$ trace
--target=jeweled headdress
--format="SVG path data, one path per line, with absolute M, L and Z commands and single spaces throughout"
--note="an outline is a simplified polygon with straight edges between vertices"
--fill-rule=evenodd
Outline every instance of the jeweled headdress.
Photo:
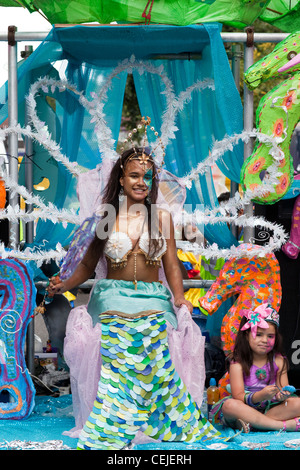
M 158 172 L 159 172 L 164 163 L 165 152 L 165 148 L 160 137 L 158 133 L 152 125 L 151 127 L 151 118 L 147 116 L 146 119 L 143 116 L 140 123 L 130 132 L 128 134 L 127 138 L 125 139 L 121 148 L 121 154 L 126 150 L 125 146 L 130 142 L 131 143 L 132 155 L 131 153 L 126 161 L 126 163 L 132 160 L 139 160 L 140 164 L 146 166 L 148 162 L 153 163 L 155 156 L 155 152 L 159 146 L 162 150 L 162 159 L 158 167 Z M 134 135 L 144 126 L 144 133 L 142 147 L 142 151 L 137 151 L 137 146 L 133 140 Z M 151 148 L 148 141 L 147 130 L 149 129 L 152 131 L 157 139 L 157 143 L 155 147 Z M 121 169 L 123 166 L 121 163 Z

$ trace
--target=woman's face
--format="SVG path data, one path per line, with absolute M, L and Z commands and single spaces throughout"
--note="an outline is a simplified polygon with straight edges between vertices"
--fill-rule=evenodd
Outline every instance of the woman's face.
M 120 183 L 124 190 L 124 194 L 127 198 L 129 203 L 143 203 L 146 197 L 151 189 L 152 185 L 153 172 L 152 171 L 152 164 L 149 162 L 145 164 L 141 164 L 138 160 L 132 160 L 127 163 L 125 169 L 125 173 L 120 179 Z

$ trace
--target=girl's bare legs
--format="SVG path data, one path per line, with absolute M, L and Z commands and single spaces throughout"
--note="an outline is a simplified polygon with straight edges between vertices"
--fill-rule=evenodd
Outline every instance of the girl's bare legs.
M 265 414 L 269 417 L 279 420 L 289 420 L 298 417 L 300 417 L 300 398 L 298 397 L 290 397 L 279 405 L 273 407 Z
M 235 426 L 236 419 L 241 419 L 250 424 L 253 428 L 263 430 L 281 430 L 285 428 L 288 431 L 295 431 L 296 427 L 296 423 L 293 418 L 298 414 L 285 414 L 281 411 L 276 417 L 270 414 L 270 409 L 268 413 L 264 414 L 260 412 L 239 400 L 233 399 L 227 399 L 224 403 L 222 409 L 224 417 L 229 425 Z M 275 408 L 286 406 L 282 403 Z

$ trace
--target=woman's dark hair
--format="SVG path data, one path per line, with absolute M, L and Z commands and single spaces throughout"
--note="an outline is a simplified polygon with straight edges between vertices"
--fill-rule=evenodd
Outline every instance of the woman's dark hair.
M 243 317 L 240 323 L 239 329 L 237 334 L 234 348 L 233 352 L 229 358 L 231 362 L 237 362 L 241 364 L 245 376 L 249 376 L 250 372 L 250 368 L 253 362 L 253 354 L 249 344 L 248 335 L 252 333 L 250 329 L 244 330 L 241 329 L 245 324 L 248 321 L 247 318 Z M 267 360 L 270 365 L 270 381 L 275 378 L 274 366 L 273 364 L 274 360 L 277 355 L 281 355 L 284 360 L 284 366 L 282 371 L 288 371 L 288 362 L 283 352 L 282 339 L 277 326 L 273 322 L 275 329 L 275 341 L 273 349 L 267 355 Z
M 152 185 L 150 194 L 151 202 L 145 199 L 145 206 L 147 210 L 148 220 L 148 229 L 150 244 L 150 257 L 154 256 L 160 247 L 162 242 L 159 236 L 160 231 L 159 226 L 158 216 L 153 215 L 153 211 L 157 211 L 156 204 L 158 193 L 158 187 L 157 168 L 152 158 L 146 150 L 138 147 L 136 147 L 128 150 L 124 151 L 113 167 L 106 186 L 103 192 L 102 199 L 102 204 L 110 205 L 114 207 L 116 216 L 118 216 L 119 210 L 119 195 L 121 188 L 120 179 L 124 174 L 127 163 L 132 160 L 130 157 L 140 156 L 143 154 L 149 155 L 149 160 L 152 165 Z M 102 257 L 105 245 L 110 235 L 107 229 L 107 238 L 100 239 L 96 236 L 92 244 L 91 248 L 95 250 L 95 255 Z M 153 239 L 150 234 L 158 234 Z M 106 213 L 103 217 L 103 221 L 106 217 Z

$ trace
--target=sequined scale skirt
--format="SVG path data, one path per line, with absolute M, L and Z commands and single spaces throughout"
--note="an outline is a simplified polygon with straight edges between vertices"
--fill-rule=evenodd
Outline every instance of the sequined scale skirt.
M 199 408 L 191 397 L 175 369 L 170 357 L 164 315 L 155 313 L 139 318 L 126 318 L 113 315 L 101 315 L 101 346 L 102 366 L 97 395 L 93 408 L 78 440 L 78 448 L 92 450 L 100 449 L 115 450 L 127 448 L 138 431 L 142 430 L 145 434 L 160 441 L 182 441 L 191 442 L 214 438 L 219 434 L 201 413 Z

